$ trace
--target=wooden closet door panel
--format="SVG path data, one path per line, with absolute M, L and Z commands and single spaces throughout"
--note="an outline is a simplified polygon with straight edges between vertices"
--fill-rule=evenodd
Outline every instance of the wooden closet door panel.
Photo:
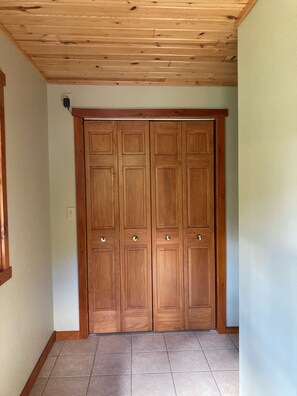
M 185 277 L 185 326 L 186 330 L 195 329 L 206 329 L 215 328 L 215 270 L 214 245 L 214 126 L 212 121 L 199 121 L 195 122 L 182 122 L 183 138 L 183 187 L 184 211 L 184 261 L 185 267 L 184 271 Z
M 85 150 L 86 172 L 87 219 L 88 265 L 89 321 L 89 328 L 91 333 L 104 333 L 120 331 L 120 277 L 119 254 L 119 223 L 118 214 L 119 210 L 118 195 L 118 170 L 116 124 L 110 121 L 100 121 L 96 122 L 85 122 Z
M 154 309 L 154 330 L 161 331 L 182 330 L 184 326 L 183 277 L 183 259 L 182 240 L 183 236 L 182 217 L 182 175 L 181 152 L 181 124 L 177 122 L 169 122 L 150 122 L 151 142 L 152 218 L 153 285 Z
M 147 331 L 152 329 L 152 295 L 151 272 L 151 221 L 150 198 L 150 177 L 149 154 L 149 123 L 144 121 L 118 121 L 117 126 L 119 145 L 118 149 L 119 161 L 120 204 L 120 251 L 121 273 L 121 311 L 122 331 Z

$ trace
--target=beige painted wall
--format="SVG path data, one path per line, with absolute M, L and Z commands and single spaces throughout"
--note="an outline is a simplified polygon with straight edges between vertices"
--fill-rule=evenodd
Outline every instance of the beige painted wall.
M 49 187 L 48 160 L 47 108 L 46 85 L 20 53 L 0 32 L 0 67 L 6 75 L 7 85 L 5 93 L 6 140 L 9 218 L 9 236 L 10 260 L 13 267 L 13 278 L 0 287 L 0 396 L 15 396 L 19 395 L 53 330 L 51 257 L 50 246 Z
M 75 182 L 74 159 L 73 124 L 72 116 L 62 107 L 61 93 L 71 93 L 73 107 L 114 108 L 228 108 L 230 113 L 227 122 L 227 152 L 226 156 L 227 162 L 227 265 L 228 269 L 227 286 L 227 313 L 229 326 L 238 326 L 238 224 L 237 201 L 237 89 L 228 87 L 136 87 L 78 86 L 48 85 L 48 106 L 50 162 L 51 214 L 54 302 L 55 330 L 78 330 L 78 291 L 76 241 L 76 221 L 67 221 L 66 214 L 67 207 L 75 207 Z
M 241 396 L 297 396 L 297 215 L 297 0 L 260 0 L 239 30 L 239 203 L 240 299 L 240 348 Z

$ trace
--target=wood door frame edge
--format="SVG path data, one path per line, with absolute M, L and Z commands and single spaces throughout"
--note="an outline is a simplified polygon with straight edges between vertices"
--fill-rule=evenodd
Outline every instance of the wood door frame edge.
M 228 115 L 228 109 L 96 109 L 74 108 L 72 111 L 74 118 L 75 163 L 77 221 L 77 242 L 78 264 L 79 308 L 79 321 L 80 325 L 79 338 L 87 338 L 89 334 L 88 311 L 88 284 L 87 261 L 87 241 L 86 206 L 85 163 L 83 125 L 85 118 L 109 118 L 113 119 L 126 118 L 160 119 L 161 118 L 174 120 L 182 118 L 193 119 L 213 118 L 215 122 L 215 186 L 216 240 L 215 250 L 216 262 L 216 329 L 221 334 L 226 333 L 226 207 L 225 184 L 225 119 Z

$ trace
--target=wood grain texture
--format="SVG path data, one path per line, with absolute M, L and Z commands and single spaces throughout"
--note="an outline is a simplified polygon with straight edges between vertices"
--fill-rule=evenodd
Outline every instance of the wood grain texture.
M 215 164 L 216 196 L 215 204 L 216 220 L 216 275 L 217 291 L 216 295 L 217 301 L 217 331 L 222 334 L 226 332 L 226 204 L 225 181 L 225 117 L 217 117 L 215 122 L 216 124 L 216 143 L 215 152 L 216 160 Z
M 72 113 L 75 117 L 86 118 L 129 118 L 152 119 L 189 118 L 198 118 L 202 117 L 207 118 L 211 118 L 219 116 L 228 116 L 228 109 L 101 109 L 79 108 L 72 108 Z
M 87 219 L 85 214 L 86 212 L 86 198 L 85 191 L 86 187 L 85 182 L 85 163 L 84 142 L 83 119 L 74 116 L 74 130 L 75 152 L 75 163 L 76 185 L 76 197 L 77 219 L 77 239 L 78 269 L 79 297 L 79 310 L 80 332 L 80 338 L 86 338 L 89 333 L 88 306 L 88 291 L 87 268 Z
M 259 0 L 249 0 L 249 1 L 246 6 L 242 11 L 237 19 L 235 23 L 235 27 L 238 28 L 240 25 L 245 19 L 254 7 L 258 1 Z
M 9 255 L 8 226 L 7 190 L 6 165 L 5 121 L 4 108 L 4 98 L 5 74 L 2 72 L 0 72 L 0 286 L 10 279 L 12 276 L 12 269 L 10 265 Z
M 119 190 L 118 145 L 116 122 L 110 121 L 86 121 L 84 125 L 86 178 L 86 191 L 88 262 L 88 294 L 89 316 L 89 329 L 91 333 L 108 333 L 121 331 L 120 292 L 120 264 L 119 260 L 120 248 Z
M 227 110 L 184 109 L 152 110 L 139 110 L 81 109 L 74 109 L 78 119 L 75 125 L 77 125 L 77 131 L 80 131 L 81 125 L 78 121 L 83 122 L 83 117 L 95 118 L 99 117 L 118 118 L 124 117 L 149 119 L 158 118 L 197 118 L 215 118 L 215 153 L 216 191 L 215 200 L 216 222 L 215 226 L 216 234 L 216 260 L 217 280 L 216 284 L 217 304 L 217 312 L 216 317 L 217 329 L 222 333 L 226 333 L 226 241 L 225 218 L 225 122 L 225 118 L 228 114 Z M 88 321 L 87 302 L 87 293 L 80 291 L 80 324 L 86 328 Z M 81 255 L 79 255 L 79 271 L 82 279 L 87 279 L 86 254 L 86 244 L 78 242 L 81 247 Z M 77 155 L 76 171 L 79 176 L 80 172 L 84 173 L 84 159 L 82 155 Z M 83 182 L 77 180 L 77 197 L 84 197 L 85 191 Z M 83 139 L 75 139 L 77 153 L 84 151 Z M 78 215 L 78 219 L 85 217 L 85 205 L 79 204 L 77 208 Z M 176 237 L 175 233 L 172 233 L 173 243 Z M 78 231 L 78 235 L 84 235 L 84 232 Z M 84 222 L 82 221 L 81 226 L 84 230 Z M 174 147 L 171 142 L 170 147 Z M 77 136 L 82 136 L 78 133 Z
M 21 393 L 20 396 L 28 396 L 45 362 L 47 357 L 51 350 L 55 342 L 56 338 L 56 332 L 54 331 L 51 336 L 46 345 L 32 372 Z
M 50 83 L 88 83 L 123 85 L 226 85 L 233 86 L 237 84 L 237 40 L 236 21 L 241 21 L 249 11 L 253 1 L 243 0 L 218 0 L 209 2 L 205 0 L 181 1 L 168 0 L 146 1 L 135 0 L 131 3 L 123 0 L 115 0 L 108 2 L 101 0 L 62 0 L 56 1 L 18 0 L 8 1 L 2 0 L 0 7 L 0 25 L 5 33 L 10 37 L 29 60 Z M 188 63 L 181 64 L 178 71 L 173 63 L 177 58 L 187 56 Z M 116 63 L 112 67 L 102 63 L 98 57 L 108 60 L 113 59 Z M 161 70 L 158 63 L 163 55 L 169 63 Z M 139 65 L 146 56 L 150 56 L 151 63 Z M 123 68 L 121 63 L 128 57 L 131 61 Z M 90 58 L 96 61 L 93 63 L 84 62 Z
M 211 329 L 216 327 L 215 275 L 216 265 L 214 252 L 215 246 L 214 224 L 215 220 L 214 205 L 215 196 L 214 187 L 214 121 L 199 121 L 195 122 L 182 122 L 183 143 L 182 147 L 183 177 L 183 202 L 184 252 L 185 317 L 185 330 L 202 329 Z
M 226 327 L 226 334 L 239 334 L 239 327 Z
M 81 337 L 81 331 L 56 331 L 56 339 L 59 340 L 77 340 L 83 338 L 87 338 L 85 337 Z
M 152 308 L 151 255 L 151 214 L 150 161 L 149 138 L 149 121 L 117 121 L 117 129 L 119 168 L 120 232 L 121 291 L 121 327 L 123 332 L 134 331 L 152 331 Z
M 183 277 L 183 248 L 182 185 L 181 145 L 182 141 L 181 123 L 172 121 L 151 121 L 150 125 L 151 141 L 151 168 L 152 190 L 152 241 L 153 277 L 154 331 L 171 331 L 184 329 L 184 300 Z

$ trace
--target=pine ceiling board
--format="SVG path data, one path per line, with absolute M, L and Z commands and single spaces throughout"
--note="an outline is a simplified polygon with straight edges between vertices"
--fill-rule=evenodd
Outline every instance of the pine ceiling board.
M 234 22 L 244 14 L 244 10 L 252 0 L 82 0 L 45 0 L 41 1 L 17 0 L 0 0 L 0 23 L 23 51 L 50 82 L 70 81 L 74 83 L 90 82 L 119 84 L 178 85 L 237 85 L 237 33 Z
M 53 66 L 68 67 L 72 66 L 89 67 L 102 67 L 106 66 L 117 67 L 131 67 L 129 66 L 138 67 L 166 67 L 189 68 L 197 69 L 202 68 L 209 68 L 209 61 L 183 61 L 155 60 L 157 59 L 149 60 L 141 60 L 141 59 L 133 61 L 125 59 L 119 59 L 114 60 L 104 59 L 95 60 L 85 59 L 53 59 L 37 58 L 36 63 L 41 67 L 49 67 Z M 224 62 L 223 57 L 221 61 L 213 61 L 212 69 L 215 70 L 216 69 L 224 71 L 229 70 L 233 73 L 236 68 L 236 63 L 235 65 L 230 62 Z
M 213 7 L 231 5 L 246 5 L 250 0 L 190 0 L 192 1 L 186 0 L 129 0 L 129 2 L 126 0 L 111 0 L 110 2 L 117 4 L 145 4 L 154 5 L 158 4 L 175 5 L 179 6 L 182 4 L 194 4 L 207 6 L 209 5 Z M 9 3 L 15 6 L 20 5 L 36 5 L 49 4 L 62 5 L 60 4 L 69 5 L 81 5 L 82 3 L 86 5 L 99 5 L 106 4 L 106 0 L 44 0 L 40 1 L 28 0 L 22 0 L 8 1 L 0 0 L 0 5 L 1 3 L 5 4 Z
M 192 62 L 196 61 L 213 63 L 212 62 L 237 62 L 237 56 L 220 56 L 222 57 L 214 56 L 203 56 L 195 57 L 183 55 L 164 55 L 157 57 L 153 55 L 140 54 L 136 56 L 132 54 L 111 54 L 109 55 L 97 55 L 85 56 L 83 60 L 92 60 L 97 62 L 103 60 L 109 60 L 115 62 L 127 61 L 132 62 L 152 61 L 181 62 Z M 57 58 L 53 55 L 54 56 L 42 55 L 38 56 L 32 56 L 33 60 L 38 67 L 39 62 L 46 61 L 56 60 Z M 75 61 L 81 60 L 82 62 L 82 58 L 75 56 L 64 56 L 58 59 L 62 61 L 64 60 Z
M 11 25 L 3 24 L 14 35 L 19 34 L 31 36 L 35 34 L 42 35 L 71 35 L 79 38 L 80 36 L 88 38 L 98 36 L 112 37 L 125 35 L 137 37 L 181 37 L 201 38 L 205 35 L 219 37 L 238 36 L 235 30 L 230 27 L 222 30 L 218 27 L 212 27 L 204 29 L 199 28 L 201 27 L 197 23 L 195 28 L 184 28 L 179 26 L 171 29 L 165 28 L 146 27 L 140 26 L 125 28 L 118 26 L 101 27 L 101 26 L 91 28 L 79 27 L 73 31 L 73 27 L 67 26 L 47 26 L 25 25 Z
M 71 55 L 77 55 L 79 56 L 87 54 L 93 56 L 100 54 L 149 54 L 160 55 L 164 54 L 181 55 L 186 55 L 194 57 L 203 55 L 210 56 L 231 56 L 236 55 L 236 48 L 229 47 L 222 45 L 199 45 L 195 46 L 185 45 L 171 45 L 167 44 L 156 46 L 158 45 L 147 45 L 143 44 L 142 46 L 129 44 L 119 45 L 116 44 L 96 45 L 55 44 L 46 42 L 44 43 L 25 41 L 26 42 L 19 42 L 23 49 L 30 55 L 51 54 L 55 56 L 60 55 L 64 56 Z
M 127 38 L 135 40 L 148 39 L 151 41 L 179 41 L 210 42 L 224 40 L 237 39 L 236 33 L 229 31 L 224 32 L 214 31 L 208 31 L 208 32 L 197 30 L 166 30 L 134 29 L 99 29 L 97 35 L 92 34 L 86 35 L 69 34 L 61 33 L 57 30 L 56 35 L 52 32 L 45 33 L 41 32 L 27 33 L 21 28 L 18 27 L 10 30 L 14 37 L 18 41 L 26 40 L 35 41 L 54 41 L 78 43 L 86 43 L 99 42 L 105 39 L 111 39 L 121 41 Z
M 21 25 L 20 22 L 20 16 L 13 15 L 5 16 L 2 22 L 9 30 L 12 25 L 21 26 L 29 30 L 39 28 L 49 28 L 53 29 L 61 27 L 66 29 L 76 27 L 76 34 L 83 34 L 95 28 L 111 28 L 115 27 L 136 29 L 135 28 L 173 29 L 175 28 L 186 29 L 215 30 L 234 30 L 234 20 L 225 17 L 201 18 L 195 18 L 193 14 L 191 19 L 163 19 L 146 17 L 148 18 L 132 18 L 113 16 L 98 17 L 91 16 L 93 17 L 72 16 L 71 18 L 66 18 L 63 16 L 41 16 L 31 15 L 27 13 L 22 13 Z
M 224 17 L 235 20 L 241 13 L 242 9 L 242 5 L 212 6 L 211 2 L 208 5 L 182 4 L 178 7 L 166 6 L 154 4 L 145 6 L 141 2 L 139 6 L 134 6 L 128 3 L 115 5 L 112 1 L 106 2 L 101 5 L 86 4 L 82 1 L 79 5 L 56 4 L 37 2 L 29 2 L 25 4 L 21 2 L 11 1 L 0 1 L 0 12 L 4 17 L 14 14 L 19 14 L 20 16 L 25 13 L 42 16 L 57 15 L 63 16 L 70 19 L 73 16 L 108 16 L 113 15 L 137 18 L 142 17 L 152 17 L 161 19 L 166 18 L 183 19 L 192 18 L 193 12 L 199 18 Z
M 153 79 L 155 78 L 145 80 L 141 79 L 132 79 L 134 80 L 124 79 L 120 80 L 114 79 L 107 80 L 103 79 L 95 79 L 87 78 L 89 79 L 79 78 L 60 78 L 48 78 L 47 81 L 51 84 L 71 84 L 78 85 L 82 84 L 105 85 L 135 86 L 236 86 L 238 83 L 228 82 L 211 81 L 207 80 L 206 81 L 200 80 L 188 80 L 180 81 L 163 78 L 161 79 Z

